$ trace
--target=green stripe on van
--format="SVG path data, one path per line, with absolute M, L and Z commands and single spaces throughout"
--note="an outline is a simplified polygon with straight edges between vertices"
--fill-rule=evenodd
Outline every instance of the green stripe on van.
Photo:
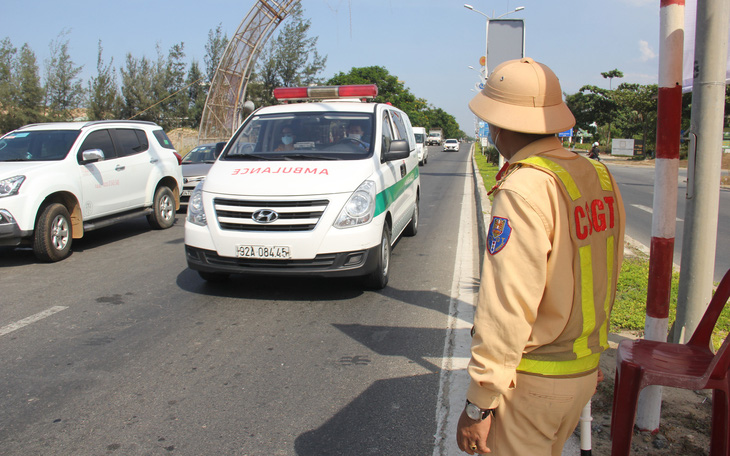
M 408 173 L 405 177 L 390 187 L 385 189 L 376 195 L 376 204 L 374 216 L 376 217 L 387 210 L 392 203 L 414 182 L 419 175 L 419 171 L 418 166 L 415 166 L 412 171 Z

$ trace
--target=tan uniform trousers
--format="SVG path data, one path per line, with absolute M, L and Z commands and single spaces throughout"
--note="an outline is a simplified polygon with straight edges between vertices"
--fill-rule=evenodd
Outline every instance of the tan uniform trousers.
M 517 387 L 509 390 L 504 394 L 493 418 L 486 445 L 492 450 L 489 456 L 560 456 L 565 442 L 576 429 L 582 410 L 596 390 L 597 372 L 577 378 L 550 378 L 524 374 L 517 372 Z

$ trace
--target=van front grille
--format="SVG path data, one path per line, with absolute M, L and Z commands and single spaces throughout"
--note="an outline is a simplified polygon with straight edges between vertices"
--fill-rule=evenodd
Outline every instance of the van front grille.
M 314 230 L 328 204 L 329 200 L 287 201 L 261 201 L 239 200 L 227 198 L 214 198 L 215 217 L 221 229 L 230 231 L 253 232 L 278 231 L 297 232 Z M 261 215 L 258 221 L 256 215 Z

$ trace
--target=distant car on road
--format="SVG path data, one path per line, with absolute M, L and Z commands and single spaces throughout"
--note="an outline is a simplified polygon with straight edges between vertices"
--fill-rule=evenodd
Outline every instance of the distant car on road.
M 191 150 L 182 160 L 183 188 L 180 200 L 181 206 L 186 208 L 191 194 L 198 183 L 205 178 L 210 168 L 220 154 L 227 142 L 219 142 L 200 145 Z
M 460 146 L 458 141 L 455 139 L 447 139 L 444 144 L 443 150 L 444 152 L 449 151 L 459 151 Z

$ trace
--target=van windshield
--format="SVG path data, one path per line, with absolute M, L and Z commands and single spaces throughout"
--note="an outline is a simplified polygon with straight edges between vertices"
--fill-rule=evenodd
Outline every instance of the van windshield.
M 224 153 L 223 160 L 288 160 L 295 161 L 318 160 L 356 160 L 371 156 L 373 148 L 373 122 L 371 114 L 342 112 L 303 112 L 252 116 L 237 132 Z
M 19 161 L 55 161 L 64 159 L 80 133 L 80 130 L 60 130 L 26 131 L 21 130 L 9 133 L 0 139 L 0 162 Z

